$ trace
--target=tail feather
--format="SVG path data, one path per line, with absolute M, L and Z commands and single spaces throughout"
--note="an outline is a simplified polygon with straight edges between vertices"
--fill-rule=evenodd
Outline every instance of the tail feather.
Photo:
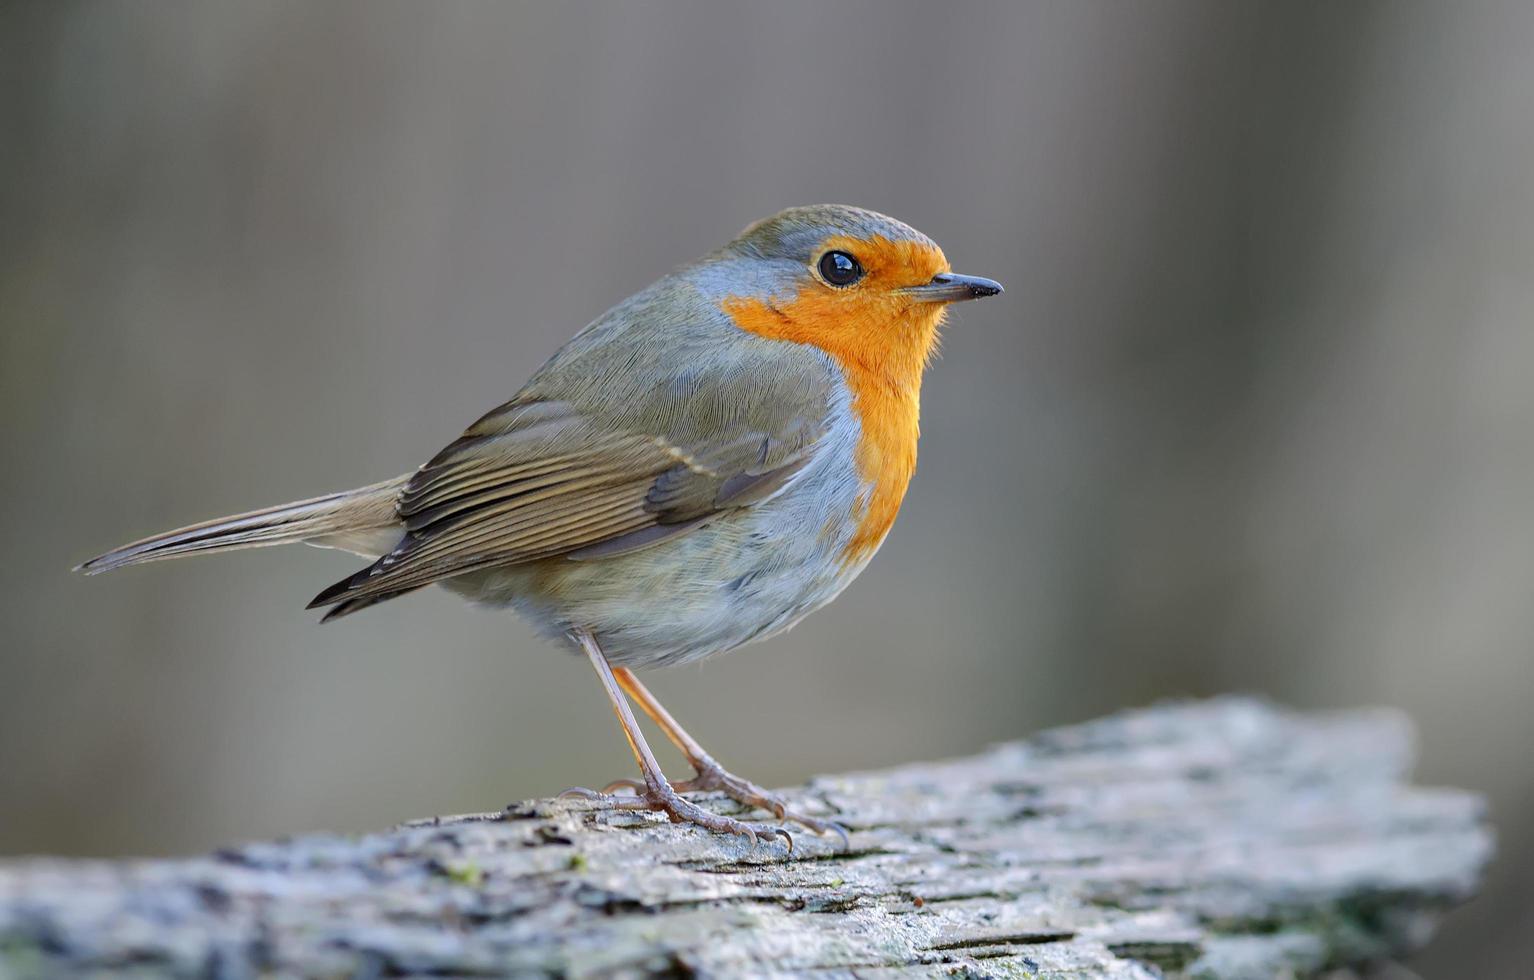
M 156 535 L 119 547 L 77 566 L 75 570 L 95 574 L 131 565 L 190 555 L 298 542 L 349 550 L 372 558 L 388 550 L 402 531 L 393 504 L 408 480 L 408 475 L 366 487 L 208 521 Z

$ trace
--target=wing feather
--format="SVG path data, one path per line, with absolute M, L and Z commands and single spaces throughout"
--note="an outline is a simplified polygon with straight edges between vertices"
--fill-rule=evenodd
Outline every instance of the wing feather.
M 319 594 L 310 606 L 332 606 L 331 619 L 444 579 L 481 569 L 561 557 L 589 561 L 626 553 L 694 530 L 722 512 L 759 503 L 781 490 L 812 460 L 825 429 L 829 403 L 825 380 L 803 370 L 757 379 L 756 402 L 739 407 L 720 391 L 678 393 L 673 386 L 633 394 L 645 411 L 619 399 L 588 397 L 584 403 L 538 398 L 535 379 L 520 397 L 483 416 L 408 480 L 395 504 L 406 532 L 397 546 L 370 566 Z M 565 384 L 565 389 L 586 391 L 590 385 Z

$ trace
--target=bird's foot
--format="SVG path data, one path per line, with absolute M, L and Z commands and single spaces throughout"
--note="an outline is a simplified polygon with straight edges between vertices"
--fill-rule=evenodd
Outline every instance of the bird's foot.
M 666 813 L 673 823 L 688 823 L 716 833 L 726 833 L 747 837 L 754 846 L 764 838 L 781 837 L 790 852 L 793 848 L 793 836 L 783 827 L 743 821 L 714 813 L 683 798 L 673 786 L 665 782 L 649 784 L 634 780 L 620 780 L 600 792 L 578 787 L 560 793 L 560 798 L 577 797 L 587 800 L 600 810 L 657 811 Z M 619 787 L 627 787 L 638 793 L 636 798 L 614 796 L 608 791 Z
M 711 757 L 707 756 L 693 763 L 696 775 L 692 779 L 670 781 L 670 788 L 679 793 L 702 792 L 719 792 L 738 803 L 770 812 L 781 822 L 794 822 L 819 835 L 833 833 L 839 836 L 844 849 L 850 846 L 848 830 L 836 822 L 810 816 L 791 810 L 782 798 L 745 779 L 726 770 Z M 603 793 L 610 793 L 617 789 L 626 788 L 643 795 L 646 785 L 639 780 L 620 779 L 604 787 Z
M 844 848 L 850 845 L 847 830 L 836 822 L 806 815 L 790 809 L 781 797 L 725 769 L 711 757 L 706 756 L 694 763 L 696 775 L 691 779 L 674 782 L 672 787 L 681 792 L 720 792 L 737 802 L 773 813 L 780 822 L 792 821 L 819 835 L 834 833 L 840 837 Z

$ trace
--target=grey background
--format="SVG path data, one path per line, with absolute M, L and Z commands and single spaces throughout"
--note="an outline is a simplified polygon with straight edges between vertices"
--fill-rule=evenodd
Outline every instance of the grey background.
M 0 8 L 0 525 L 0 853 L 160 854 L 306 829 L 363 829 L 418 815 L 480 809 L 629 773 L 630 763 L 595 680 L 516 621 L 428 591 L 321 630 L 302 603 L 356 564 L 341 554 L 282 548 L 83 579 L 67 566 L 128 538 L 205 517 L 373 481 L 414 467 L 515 387 L 572 332 L 628 293 L 781 206 L 831 200 L 885 209 L 936 237 L 958 269 L 1004 280 L 1005 298 L 959 309 L 925 389 L 921 467 L 894 535 L 841 601 L 783 638 L 698 667 L 651 676 L 656 690 L 723 760 L 766 783 L 948 754 L 1154 698 L 1249 689 L 1301 706 L 1398 705 L 1421 726 L 1423 779 L 1487 792 L 1504 841 L 1486 892 L 1415 966 L 1426 976 L 1524 977 L 1534 950 L 1534 712 L 1534 323 L 1534 7 L 1515 3 L 562 4 L 557 6 L 355 3 L 8 3 Z

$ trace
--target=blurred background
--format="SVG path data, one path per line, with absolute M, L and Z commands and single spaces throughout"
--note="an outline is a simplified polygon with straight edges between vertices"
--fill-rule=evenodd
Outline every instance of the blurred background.
M 1485 892 L 1414 966 L 1426 976 L 1524 977 L 1534 949 L 1534 190 L 1534 7 L 1519 3 L 993 3 L 417 5 L 359 3 L 7 3 L 0 10 L 0 540 L 0 853 L 159 854 L 302 830 L 375 828 L 407 817 L 475 810 L 628 774 L 632 764 L 592 676 L 513 619 L 428 591 L 320 630 L 303 603 L 359 562 L 299 547 L 159 565 L 87 581 L 67 568 L 111 545 L 180 523 L 378 480 L 411 469 L 504 398 L 575 330 L 638 287 L 783 206 L 833 200 L 888 211 L 934 236 L 959 269 L 1005 281 L 1005 299 L 958 309 L 925 390 L 921 468 L 892 539 L 844 598 L 785 637 L 697 667 L 651 675 L 658 692 L 727 764 L 772 786 L 829 771 L 971 752 L 987 743 L 1165 697 L 1252 690 L 1298 706 L 1398 705 L 1421 729 L 1420 779 L 1487 793 L 1503 843 Z

